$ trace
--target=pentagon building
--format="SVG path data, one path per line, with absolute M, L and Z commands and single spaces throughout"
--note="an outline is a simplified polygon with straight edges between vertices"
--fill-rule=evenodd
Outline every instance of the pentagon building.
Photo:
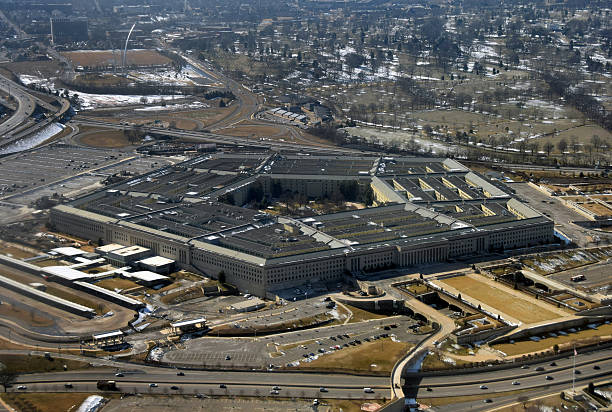
M 57 230 L 97 242 L 137 245 L 152 249 L 156 254 L 176 260 L 180 267 L 216 278 L 223 271 L 227 281 L 247 292 L 260 295 L 314 281 L 335 281 L 345 274 L 446 261 L 450 259 L 553 242 L 553 222 L 512 196 L 509 189 L 499 182 L 491 181 L 451 159 L 400 157 L 289 156 L 276 154 L 217 154 L 199 157 L 136 177 L 51 209 L 51 222 Z M 305 198 L 334 197 L 349 189 L 360 194 L 368 192 L 375 207 L 303 218 L 284 216 L 242 207 L 255 194 L 276 198 L 283 194 Z

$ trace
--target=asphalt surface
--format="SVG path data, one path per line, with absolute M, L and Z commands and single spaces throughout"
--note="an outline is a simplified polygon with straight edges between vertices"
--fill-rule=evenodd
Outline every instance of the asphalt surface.
M 504 396 L 495 397 L 473 400 L 465 402 L 452 403 L 448 405 L 433 408 L 434 410 L 439 411 L 459 412 L 468 411 L 489 411 L 495 409 L 505 407 L 520 401 L 517 399 L 523 395 L 527 396 L 531 399 L 547 395 L 558 394 L 562 391 L 566 391 L 571 388 L 571 385 L 563 384 L 551 384 L 550 386 L 540 389 L 534 390 L 524 394 L 511 394 Z M 584 385 L 584 382 L 576 385 L 576 389 Z M 490 399 L 491 402 L 485 402 L 484 399 Z M 425 399 L 424 403 L 427 403 Z M 600 381 L 595 381 L 596 383 Z
M 123 371 L 124 377 L 115 377 L 115 370 L 103 371 L 80 371 L 21 375 L 10 390 L 16 392 L 19 385 L 27 385 L 26 391 L 80 391 L 84 392 L 95 391 L 97 380 L 114 380 L 121 391 L 127 392 L 174 393 L 201 393 L 213 395 L 251 395 L 255 396 L 267 394 L 276 386 L 280 387 L 279 396 L 291 396 L 322 397 L 320 388 L 326 388 L 325 397 L 336 398 L 373 398 L 387 396 L 388 378 L 376 377 L 328 374 L 282 373 L 248 372 L 184 371 L 185 376 L 177 376 L 176 370 L 160 369 L 153 372 L 145 370 Z M 362 390 L 366 387 L 374 388 L 374 393 L 367 394 Z M 74 388 L 65 388 L 64 383 L 71 383 Z M 158 385 L 154 388 L 150 387 L 152 383 Z M 174 385 L 179 389 L 170 389 Z M 221 383 L 227 388 L 220 388 Z
M 36 106 L 36 102 L 30 95 L 25 92 L 13 82 L 1 76 L 0 77 L 0 88 L 6 95 L 10 94 L 17 102 L 17 110 L 7 120 L 0 124 L 0 136 L 5 137 L 9 135 L 11 131 L 12 131 L 23 123 L 33 113 Z
M 612 235 L 606 235 L 601 232 L 593 231 L 570 222 L 576 221 L 580 222 L 588 219 L 562 204 L 558 198 L 548 196 L 542 192 L 530 186 L 526 183 L 509 183 L 508 186 L 515 190 L 518 198 L 523 202 L 552 219 L 555 223 L 555 228 L 562 232 L 578 245 L 582 247 L 591 246 L 596 246 L 592 241 L 591 236 L 597 236 L 601 238 L 608 237 L 612 239 Z
M 571 384 L 572 374 L 573 357 L 567 357 L 554 361 L 557 366 L 550 366 L 551 361 L 530 364 L 528 369 L 517 368 L 491 371 L 469 374 L 459 374 L 446 376 L 406 378 L 405 392 L 409 398 L 415 396 L 420 398 L 456 396 L 502 392 L 530 388 L 538 388 L 558 384 Z M 576 357 L 576 370 L 581 372 L 576 374 L 576 382 L 612 375 L 612 348 L 581 354 Z M 543 367 L 544 371 L 536 371 L 536 367 Z M 480 389 L 480 385 L 486 385 L 489 389 Z M 513 385 L 514 380 L 520 383 L 517 385 Z M 550 376 L 552 380 L 547 380 L 545 376 Z M 600 369 L 593 369 L 596 364 Z

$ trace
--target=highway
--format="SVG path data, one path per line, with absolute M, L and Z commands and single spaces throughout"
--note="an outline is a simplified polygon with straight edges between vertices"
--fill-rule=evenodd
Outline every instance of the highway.
M 478 373 L 460 374 L 441 376 L 425 377 L 415 376 L 406 378 L 404 392 L 407 397 L 416 397 L 420 398 L 458 396 L 503 392 L 515 390 L 541 388 L 556 384 L 571 385 L 573 358 L 567 357 L 554 361 L 557 366 L 551 366 L 549 361 L 530 364 L 528 369 L 517 368 L 487 371 Z M 576 357 L 576 382 L 586 381 L 612 375 L 612 349 L 608 348 L 603 350 L 581 354 Z M 482 384 L 487 385 L 487 389 L 479 389 Z M 543 367 L 543 371 L 535 371 L 539 367 Z M 547 381 L 546 376 L 553 378 Z M 515 380 L 520 384 L 514 385 Z
M 21 375 L 11 390 L 18 391 L 17 386 L 24 385 L 31 391 L 65 390 L 89 392 L 95 389 L 95 385 L 98 380 L 115 380 L 120 390 L 124 392 L 133 392 L 136 388 L 139 392 L 164 393 L 172 391 L 171 386 L 177 386 L 179 391 L 190 393 L 198 392 L 206 394 L 227 395 L 257 395 L 267 393 L 275 386 L 281 387 L 279 396 L 288 396 L 290 392 L 295 396 L 302 393 L 310 397 L 321 397 L 320 387 L 325 387 L 328 391 L 324 397 L 341 398 L 371 398 L 387 396 L 388 379 L 384 377 L 377 377 L 329 374 L 215 371 L 183 371 L 184 376 L 178 376 L 176 370 L 129 365 L 130 370 L 121 370 L 124 377 L 115 377 L 116 370 L 87 370 Z M 366 387 L 374 388 L 374 393 L 368 395 L 362 390 Z M 70 389 L 62 387 L 66 383 L 71 383 L 74 387 Z M 158 384 L 157 388 L 150 388 L 151 383 Z M 221 383 L 227 388 L 220 388 Z
M 17 108 L 9 118 L 0 124 L 0 137 L 7 137 L 9 133 L 24 123 L 24 121 L 30 117 L 34 111 L 36 104 L 34 98 L 22 90 L 13 82 L 0 75 L 0 88 L 4 94 L 12 96 L 17 102 Z
M 290 142 L 260 141 L 247 138 L 220 135 L 211 133 L 204 132 L 173 130 L 164 128 L 143 126 L 138 129 L 144 132 L 153 133 L 179 137 L 195 141 L 211 142 L 222 144 L 245 145 L 251 147 L 274 150 L 285 150 L 298 151 L 302 149 L 306 149 L 310 152 L 315 152 L 318 154 L 363 154 L 363 152 L 358 150 L 338 147 L 321 147 L 306 145 L 302 145 Z M 122 125 L 114 123 L 100 121 L 83 117 L 80 117 L 73 120 L 80 125 L 95 126 L 121 130 L 133 128 L 130 126 Z

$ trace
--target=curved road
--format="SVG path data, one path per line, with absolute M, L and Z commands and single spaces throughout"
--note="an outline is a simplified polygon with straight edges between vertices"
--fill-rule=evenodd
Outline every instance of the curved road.
M 11 116 L 0 125 L 0 137 L 7 137 L 10 133 L 12 131 L 24 123 L 33 113 L 36 105 L 34 98 L 22 90 L 13 82 L 0 75 L 0 88 L 5 94 L 9 95 L 17 101 L 17 108 Z

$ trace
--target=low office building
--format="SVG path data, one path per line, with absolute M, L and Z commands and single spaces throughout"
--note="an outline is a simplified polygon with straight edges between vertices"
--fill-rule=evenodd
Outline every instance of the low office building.
M 145 270 L 154 272 L 158 274 L 169 274 L 174 271 L 175 261 L 161 256 L 153 256 L 148 258 L 141 260 L 137 262 L 138 266 Z
M 136 245 L 114 250 L 109 252 L 106 258 L 109 263 L 115 266 L 120 267 L 129 266 L 133 263 L 146 257 L 150 256 L 154 253 L 148 248 Z
M 548 243 L 554 240 L 552 221 L 518 200 L 500 182 L 493 182 L 450 159 L 370 157 L 310 156 L 286 156 L 266 154 L 234 155 L 215 154 L 199 157 L 143 175 L 52 209 L 51 222 L 64 232 L 90 239 L 134 246 L 109 252 L 107 259 L 118 266 L 125 266 L 155 254 L 175 261 L 177 267 L 200 272 L 216 279 L 222 274 L 228 282 L 257 296 L 315 281 L 335 281 L 350 273 L 370 272 L 392 267 L 405 267 Z M 309 198 L 332 197 L 347 193 L 357 197 L 371 189 L 376 207 L 305 218 L 273 215 L 240 206 L 248 202 L 258 192 L 271 199 L 283 193 L 297 193 Z

